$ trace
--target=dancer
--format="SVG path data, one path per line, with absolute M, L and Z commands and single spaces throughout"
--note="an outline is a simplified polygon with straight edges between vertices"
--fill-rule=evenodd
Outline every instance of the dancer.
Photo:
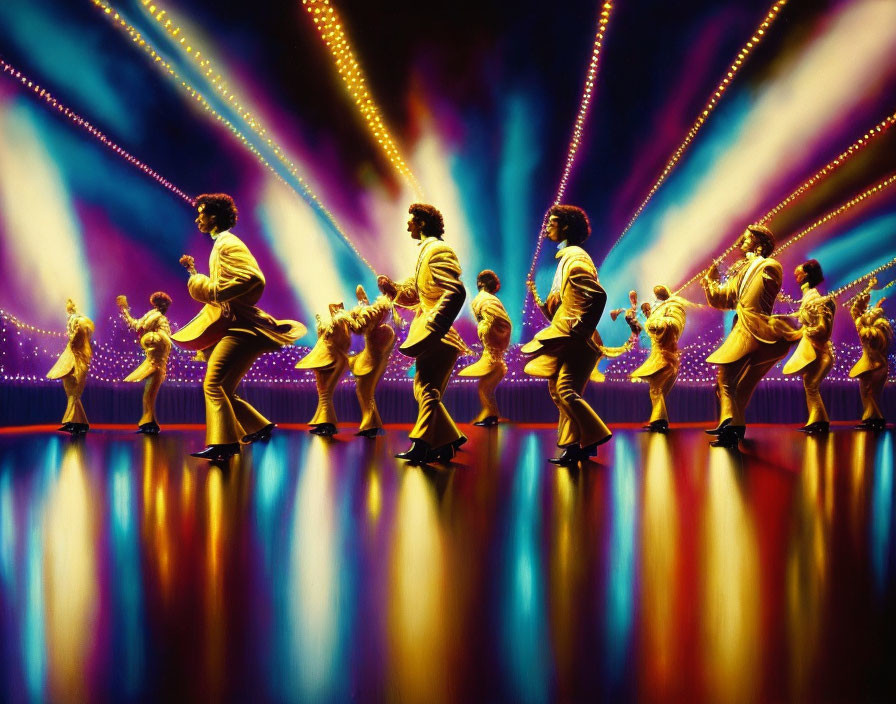
M 166 377 L 168 360 L 171 347 L 171 334 L 169 322 L 165 314 L 171 303 L 171 298 L 165 292 L 155 292 L 150 297 L 150 304 L 154 307 L 138 320 L 131 316 L 127 300 L 124 295 L 117 296 L 116 301 L 123 319 L 130 329 L 137 333 L 139 342 L 145 353 L 145 360 L 123 380 L 127 382 L 145 381 L 142 402 L 142 415 L 138 423 L 137 433 L 156 435 L 161 431 L 155 416 L 155 403 L 162 383 Z
M 631 373 L 631 377 L 648 382 L 652 411 L 648 423 L 644 428 L 652 432 L 667 432 L 669 426 L 666 399 L 673 387 L 677 378 L 680 362 L 680 352 L 677 344 L 686 323 L 685 300 L 672 294 L 666 285 L 658 285 L 653 288 L 654 296 L 661 302 L 652 308 L 645 302 L 641 308 L 647 316 L 645 327 L 651 341 L 651 351 L 644 363 Z
M 240 452 L 240 441 L 247 444 L 268 438 L 275 426 L 248 403 L 236 395 L 236 386 L 260 354 L 291 344 L 306 332 L 305 326 L 293 320 L 277 320 L 255 306 L 264 291 L 265 279 L 256 261 L 245 244 L 229 230 L 237 221 L 237 209 L 231 197 L 225 194 L 202 194 L 196 200 L 197 215 L 196 223 L 200 232 L 209 234 L 214 242 L 209 261 L 209 277 L 196 272 L 193 256 L 185 255 L 179 260 L 190 274 L 188 289 L 192 298 L 205 304 L 200 314 L 171 337 L 174 342 L 185 348 L 197 350 L 208 363 L 203 386 L 206 409 L 206 448 L 191 455 L 213 461 L 222 461 Z
M 590 235 L 590 224 L 584 211 L 576 206 L 557 205 L 551 208 L 545 234 L 548 239 L 561 245 L 557 255 L 559 261 L 550 294 L 545 302 L 540 301 L 534 281 L 527 281 L 527 285 L 550 325 L 537 333 L 520 351 L 532 357 L 524 369 L 528 375 L 548 379 L 549 392 L 559 412 L 557 445 L 563 449 L 562 454 L 549 460 L 554 464 L 570 466 L 596 455 L 596 448 L 612 438 L 610 430 L 584 399 L 583 393 L 601 352 L 601 339 L 596 329 L 608 297 L 599 283 L 596 269 L 589 255 L 580 246 Z
M 350 371 L 356 377 L 356 392 L 362 415 L 359 431 L 356 435 L 371 438 L 376 437 L 383 429 L 383 422 L 378 411 L 375 398 L 376 388 L 386 369 L 395 343 L 395 332 L 387 321 L 393 310 L 390 300 L 385 296 L 380 296 L 371 304 L 363 287 L 359 284 L 355 291 L 359 305 L 349 313 L 349 323 L 353 332 L 363 336 L 365 341 L 364 349 L 360 353 L 349 358 L 348 362 Z
M 495 294 L 500 290 L 500 281 L 495 271 L 483 270 L 477 277 L 477 287 L 479 292 L 470 304 L 478 325 L 478 335 L 483 347 L 483 352 L 479 360 L 459 370 L 459 376 L 479 378 L 478 393 L 481 404 L 481 411 L 473 421 L 474 425 L 485 427 L 496 425 L 500 421 L 495 392 L 498 385 L 507 373 L 507 366 L 504 360 L 505 353 L 509 345 L 512 328 L 511 322 L 502 303 Z
M 790 343 L 800 336 L 787 322 L 771 315 L 782 281 L 782 269 L 780 264 L 770 256 L 775 246 L 774 236 L 765 225 L 749 225 L 737 242 L 744 256 L 733 269 L 725 283 L 720 283 L 717 263 L 713 263 L 702 280 L 707 303 L 717 309 L 736 309 L 737 314 L 733 328 L 721 346 L 705 360 L 718 366 L 717 392 L 720 399 L 720 413 L 717 427 L 706 432 L 718 438 L 710 444 L 719 447 L 734 448 L 744 436 L 746 428 L 745 412 L 756 385 L 770 369 L 788 353 Z
M 411 448 L 395 456 L 413 464 L 450 461 L 457 449 L 466 439 L 459 430 L 442 402 L 442 398 L 456 360 L 468 348 L 452 325 L 462 307 L 466 293 L 460 278 L 461 269 L 454 251 L 442 239 L 444 224 L 442 214 L 432 205 L 416 203 L 409 207 L 408 231 L 419 246 L 415 275 L 398 284 L 385 276 L 378 276 L 378 287 L 396 305 L 413 309 L 415 313 L 407 338 L 399 348 L 402 354 L 415 359 L 414 395 L 419 407 L 417 420 L 410 434 Z
M 817 260 L 811 259 L 795 267 L 794 275 L 803 292 L 798 317 L 801 326 L 799 342 L 794 353 L 783 367 L 783 374 L 800 373 L 803 380 L 809 416 L 806 425 L 798 430 L 811 434 L 829 432 L 829 418 L 819 391 L 820 384 L 830 371 L 834 362 L 834 350 L 830 340 L 836 307 L 833 297 L 821 295 L 817 288 L 824 279 L 822 269 Z
M 85 435 L 89 428 L 88 420 L 80 399 L 86 384 L 87 376 L 92 355 L 91 337 L 94 331 L 94 325 L 92 321 L 77 312 L 76 305 L 72 299 L 68 299 L 66 305 L 68 343 L 57 361 L 46 376 L 50 379 L 61 379 L 67 398 L 67 405 L 59 431 L 68 432 L 74 437 Z
M 642 328 L 638 319 L 638 310 L 637 293 L 634 289 L 629 292 L 629 298 L 631 305 L 628 309 L 614 309 L 610 311 L 611 320 L 615 321 L 620 314 L 624 314 L 624 318 L 636 336 L 640 336 Z
M 348 369 L 348 354 L 351 343 L 350 322 L 349 316 L 345 313 L 343 304 L 339 302 L 329 306 L 330 320 L 327 324 L 323 324 L 319 315 L 317 317 L 317 330 L 318 340 L 314 348 L 301 360 L 295 365 L 297 369 L 309 369 L 314 371 L 318 396 L 318 403 L 314 416 L 309 422 L 311 434 L 329 437 L 337 433 L 337 418 L 333 404 L 333 394 L 337 385 Z
M 885 430 L 886 422 L 879 405 L 879 400 L 888 376 L 888 350 L 893 338 L 893 331 L 882 307 L 885 298 L 881 298 L 874 307 L 869 308 L 871 288 L 878 282 L 872 277 L 865 290 L 854 301 L 850 310 L 863 350 L 862 356 L 850 371 L 850 377 L 858 377 L 863 408 L 861 422 L 854 427 L 863 430 Z

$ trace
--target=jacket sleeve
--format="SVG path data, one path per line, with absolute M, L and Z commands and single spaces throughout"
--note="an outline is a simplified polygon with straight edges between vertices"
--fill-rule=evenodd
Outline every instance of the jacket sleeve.
M 569 310 L 574 310 L 577 314 L 570 326 L 570 333 L 585 338 L 591 338 L 602 315 L 607 299 L 607 295 L 605 291 L 600 285 L 593 269 L 580 262 L 573 262 L 570 267 L 567 275 L 562 294 L 564 299 L 571 295 L 575 299 L 572 304 L 567 306 Z
M 214 280 L 204 274 L 193 274 L 188 281 L 188 291 L 195 300 L 203 303 L 222 304 L 255 292 L 259 287 L 264 288 L 265 280 L 254 259 L 244 245 L 234 244 L 225 244 L 216 252 L 219 274 Z
M 413 308 L 419 304 L 419 298 L 413 276 L 399 282 L 394 282 L 397 292 L 392 304 L 406 308 Z
M 439 300 L 431 313 L 427 326 L 430 330 L 446 334 L 461 310 L 467 293 L 460 279 L 461 270 L 454 252 L 447 247 L 433 252 L 428 262 L 429 270 L 435 284 L 442 292 Z
M 736 282 L 740 282 L 740 277 L 731 277 L 722 284 L 718 281 L 706 279 L 702 280 L 703 287 L 707 302 L 711 306 L 718 309 L 732 309 L 736 307 L 737 303 L 737 293 Z

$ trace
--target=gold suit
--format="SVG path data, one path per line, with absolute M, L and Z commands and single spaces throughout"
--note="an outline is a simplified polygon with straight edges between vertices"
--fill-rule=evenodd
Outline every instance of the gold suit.
M 313 426 L 325 424 L 337 425 L 338 421 L 333 404 L 333 394 L 337 385 L 348 369 L 348 353 L 351 343 L 350 323 L 349 316 L 342 310 L 336 310 L 329 323 L 325 325 L 318 323 L 318 340 L 314 348 L 301 360 L 296 365 L 296 369 L 309 369 L 314 371 L 318 396 L 318 404 L 314 415 L 308 424 Z
M 75 313 L 68 316 L 67 325 L 68 343 L 57 361 L 46 376 L 50 379 L 61 379 L 67 398 L 67 406 L 61 422 L 88 425 L 88 420 L 80 399 L 86 384 L 87 376 L 92 355 L 91 337 L 94 331 L 94 323 L 85 316 Z
M 755 388 L 765 374 L 786 355 L 792 341 L 799 338 L 799 333 L 783 320 L 772 316 L 772 310 L 783 279 L 781 266 L 775 259 L 756 256 L 753 260 L 745 259 L 740 269 L 724 283 L 704 278 L 703 285 L 707 302 L 713 307 L 720 309 L 736 309 L 736 319 L 733 328 L 720 347 L 705 360 L 719 366 L 717 388 L 720 400 L 720 424 L 729 418 L 732 426 L 745 426 L 745 411 Z
M 235 444 L 247 434 L 257 432 L 271 423 L 248 403 L 236 395 L 236 387 L 257 357 L 264 353 L 292 343 L 306 332 L 305 326 L 293 320 L 277 320 L 255 306 L 265 288 L 265 279 L 255 259 L 242 241 L 228 230 L 216 235 L 209 262 L 210 276 L 196 273 L 190 276 L 188 287 L 191 297 L 200 302 L 220 308 L 230 321 L 218 341 L 201 351 L 208 364 L 203 386 L 206 406 L 207 445 Z M 177 343 L 180 331 L 171 338 Z
M 631 377 L 643 379 L 649 384 L 649 392 L 652 408 L 650 423 L 660 420 L 668 421 L 666 398 L 672 389 L 677 378 L 680 364 L 680 352 L 677 344 L 686 323 L 686 313 L 682 299 L 673 296 L 653 307 L 644 325 L 651 340 L 651 351 L 644 363 L 631 373 Z
M 359 432 L 383 427 L 383 422 L 378 411 L 375 399 L 375 390 L 386 369 L 396 338 L 395 331 L 387 322 L 392 312 L 392 305 L 388 298 L 381 296 L 371 304 L 362 305 L 349 313 L 351 331 L 364 337 L 365 345 L 362 351 L 348 360 L 350 370 L 356 379 L 356 392 L 362 415 Z
M 468 348 L 452 325 L 462 307 L 466 294 L 460 278 L 461 269 L 455 253 L 445 242 L 435 237 L 427 237 L 420 242 L 415 276 L 396 284 L 397 293 L 394 301 L 396 305 L 414 309 L 415 313 L 407 338 L 399 348 L 402 353 L 415 358 L 414 395 L 419 407 L 417 420 L 409 436 L 411 440 L 419 440 L 435 448 L 443 447 L 463 437 L 441 400 L 456 360 Z
M 495 295 L 482 289 L 470 304 L 478 324 L 477 330 L 479 338 L 483 346 L 483 352 L 479 360 L 459 371 L 460 376 L 478 378 L 478 392 L 481 404 L 481 411 L 472 422 L 481 422 L 487 418 L 499 416 L 495 392 L 496 388 L 508 371 L 504 356 L 510 342 L 512 324 L 503 305 Z
M 579 444 L 584 448 L 611 436 L 610 430 L 584 399 L 583 393 L 602 351 L 601 339 L 596 329 L 608 297 L 598 281 L 597 272 L 589 255 L 579 246 L 566 246 L 557 253 L 559 261 L 550 294 L 541 308 L 551 325 L 540 331 L 520 350 L 525 354 L 534 355 L 523 370 L 529 375 L 548 379 L 549 392 L 559 412 L 557 446 L 564 447 Z
M 851 307 L 851 312 L 863 350 L 862 356 L 850 371 L 850 377 L 858 377 L 863 408 L 862 420 L 878 420 L 884 417 L 879 406 L 878 400 L 888 376 L 888 366 L 887 353 L 893 338 L 893 331 L 882 307 L 878 306 L 869 309 L 870 293 L 866 292 L 858 297 Z
M 140 344 L 145 353 L 145 360 L 123 380 L 127 382 L 136 382 L 145 381 L 142 402 L 142 415 L 137 425 L 156 423 L 155 404 L 160 387 L 166 376 L 168 359 L 171 348 L 171 334 L 169 322 L 164 314 L 156 309 L 150 310 L 139 319 L 133 318 L 127 308 L 123 308 L 121 312 L 126 324 L 140 336 Z
M 829 418 L 819 391 L 820 384 L 830 371 L 834 362 L 834 351 L 830 341 L 836 304 L 831 296 L 823 296 L 814 288 L 804 284 L 798 317 L 801 327 L 801 336 L 794 353 L 786 363 L 783 369 L 784 374 L 800 373 L 803 379 L 809 415 L 807 425 L 819 422 L 829 422 Z

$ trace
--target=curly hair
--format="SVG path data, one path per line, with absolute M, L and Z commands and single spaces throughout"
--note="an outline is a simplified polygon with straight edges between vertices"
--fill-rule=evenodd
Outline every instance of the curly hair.
M 752 224 L 747 226 L 746 231 L 752 234 L 755 242 L 762 246 L 761 257 L 768 257 L 774 250 L 776 245 L 776 241 L 772 232 L 767 226 L 759 224 Z M 738 241 L 738 247 L 743 242 L 743 234 Z
M 822 268 L 819 262 L 815 259 L 810 259 L 800 265 L 807 277 L 807 282 L 810 288 L 814 288 L 824 281 L 824 278 Z
M 494 294 L 498 292 L 501 286 L 500 279 L 494 271 L 487 269 L 480 272 L 477 277 L 477 288 L 483 291 L 483 289 L 489 293 Z
M 238 217 L 238 210 L 232 197 L 223 193 L 215 193 L 213 194 L 201 194 L 196 198 L 194 203 L 195 207 L 204 206 L 204 212 L 215 217 L 215 226 L 220 233 L 230 229 L 236 224 Z
M 432 205 L 420 203 L 414 203 L 409 208 L 408 213 L 423 222 L 422 230 L 425 236 L 441 237 L 444 233 L 444 221 L 441 212 Z
M 171 297 L 166 293 L 161 291 L 157 291 L 150 296 L 149 300 L 151 305 L 164 313 L 166 312 L 172 301 Z
M 569 245 L 578 245 L 584 242 L 590 236 L 591 232 L 590 222 L 584 210 L 576 206 L 561 204 L 552 207 L 549 212 L 549 216 L 556 216 L 562 233 L 565 229 L 566 239 Z

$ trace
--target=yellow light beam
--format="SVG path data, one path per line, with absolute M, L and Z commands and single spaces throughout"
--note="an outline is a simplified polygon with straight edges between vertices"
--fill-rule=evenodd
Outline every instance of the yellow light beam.
M 194 100 L 217 121 L 222 123 L 231 133 L 261 164 L 272 172 L 276 178 L 295 191 L 295 187 L 286 180 L 242 131 L 229 120 L 212 107 L 205 95 L 184 79 L 169 62 L 160 55 L 152 44 L 131 24 L 105 0 L 91 0 L 92 4 L 100 10 L 118 30 L 128 35 L 135 44 L 149 56 L 162 72 L 171 78 Z M 299 183 L 302 190 L 299 194 L 317 209 L 370 271 L 376 273 L 375 269 L 363 255 L 299 173 L 297 167 L 286 155 L 281 147 L 270 137 L 266 137 L 266 130 L 257 119 L 241 106 L 232 93 L 228 92 L 226 100 L 240 110 L 240 114 L 255 134 L 262 138 L 276 158 Z M 172 25 L 165 30 L 172 36 L 181 35 L 182 31 Z M 204 59 L 207 70 L 214 72 L 210 60 Z M 153 2 L 156 12 L 153 17 L 158 21 L 158 2 Z M 184 44 L 189 47 L 195 59 L 191 44 Z
M 402 157 L 394 139 L 382 119 L 380 111 L 372 97 L 363 72 L 352 49 L 339 16 L 328 0 L 302 0 L 303 5 L 313 21 L 316 30 L 326 45 L 335 61 L 336 68 L 355 105 L 360 112 L 372 136 L 396 170 L 408 183 L 418 199 L 423 199 L 423 190 L 410 168 Z
M 607 257 L 614 250 L 633 225 L 658 190 L 675 168 L 721 99 L 751 53 L 763 40 L 769 28 L 787 2 L 787 0 L 776 0 L 750 38 L 741 48 L 720 82 L 688 131 L 683 141 L 675 151 L 664 167 L 641 203 L 634 212 L 623 230 L 608 252 Z

